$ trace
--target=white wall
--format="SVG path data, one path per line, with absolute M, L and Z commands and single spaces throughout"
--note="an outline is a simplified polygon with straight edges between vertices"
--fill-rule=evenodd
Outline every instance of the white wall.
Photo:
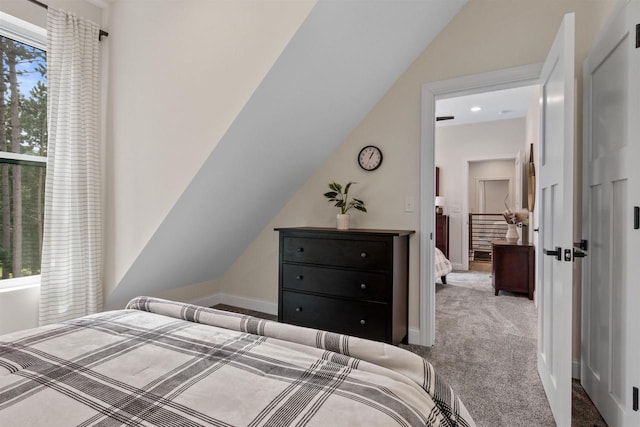
M 581 68 L 587 51 L 613 5 L 613 1 L 551 0 L 471 0 L 429 46 L 342 144 L 297 192 L 255 240 L 228 270 L 220 283 L 224 292 L 277 302 L 277 236 L 272 227 L 306 225 L 333 226 L 335 210 L 321 197 L 329 180 L 360 182 L 353 189 L 353 193 L 366 201 L 369 214 L 355 214 L 354 227 L 405 228 L 419 230 L 419 212 L 404 213 L 404 200 L 406 196 L 414 197 L 419 207 L 421 84 L 477 73 L 543 62 L 564 14 L 576 11 L 576 57 L 579 99 L 581 92 Z M 417 327 L 419 294 L 419 240 L 413 236 L 410 245 L 410 326 Z M 384 152 L 384 163 L 379 170 L 368 174 L 358 169 L 355 159 L 361 147 L 370 144 L 377 144 Z M 577 114 L 581 117 L 581 100 L 577 99 Z M 578 140 L 581 126 L 578 122 Z
M 444 213 L 450 216 L 450 238 L 449 259 L 458 269 L 463 267 L 463 237 L 467 232 L 467 220 L 465 216 L 465 191 L 468 162 L 475 160 L 485 160 L 503 158 L 515 158 L 516 153 L 521 150 L 525 136 L 525 120 L 521 118 L 490 122 L 441 127 L 436 127 L 435 148 L 435 163 L 440 169 L 440 194 L 446 197 L 447 204 L 444 209 Z M 476 188 L 469 188 L 469 194 L 474 194 Z
M 24 329 L 34 328 L 38 326 L 38 309 L 40 290 L 39 286 L 32 286 L 28 287 L 21 287 L 17 289 L 8 289 L 0 290 L 0 335 Z

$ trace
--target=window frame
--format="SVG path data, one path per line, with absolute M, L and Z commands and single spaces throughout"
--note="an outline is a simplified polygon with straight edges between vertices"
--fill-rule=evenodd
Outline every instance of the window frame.
M 4 36 L 47 52 L 47 33 L 46 29 L 3 12 L 0 12 L 0 35 Z M 41 275 L 33 275 L 29 276 L 0 280 L 0 293 L 8 292 L 40 286 L 41 280 Z M 47 157 L 25 154 L 0 151 L 0 158 L 5 163 L 36 166 L 47 165 Z

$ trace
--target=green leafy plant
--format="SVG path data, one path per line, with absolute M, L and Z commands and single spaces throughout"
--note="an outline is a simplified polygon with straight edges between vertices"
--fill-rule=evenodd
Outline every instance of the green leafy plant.
M 329 202 L 335 202 L 335 206 L 341 209 L 341 214 L 346 214 L 349 210 L 353 208 L 362 212 L 367 212 L 365 204 L 362 200 L 353 197 L 349 202 L 348 195 L 349 189 L 354 182 L 347 183 L 344 187 L 344 193 L 342 185 L 332 182 L 327 185 L 331 191 L 324 194 Z

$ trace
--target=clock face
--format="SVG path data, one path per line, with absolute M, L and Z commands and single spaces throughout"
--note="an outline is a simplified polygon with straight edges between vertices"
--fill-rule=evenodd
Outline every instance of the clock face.
M 358 162 L 361 168 L 368 171 L 372 171 L 377 169 L 381 165 L 383 158 L 381 150 L 377 147 L 370 145 L 363 148 L 360 152 L 358 156 Z

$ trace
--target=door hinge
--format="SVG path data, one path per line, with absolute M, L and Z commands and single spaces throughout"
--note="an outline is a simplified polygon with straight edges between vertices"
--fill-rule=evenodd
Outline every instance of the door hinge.
M 633 387 L 633 409 L 634 411 L 638 411 L 639 409 L 639 391 L 638 387 Z
M 634 208 L 634 229 L 640 229 L 640 207 L 636 206 Z
M 636 48 L 640 48 L 640 24 L 636 24 Z

